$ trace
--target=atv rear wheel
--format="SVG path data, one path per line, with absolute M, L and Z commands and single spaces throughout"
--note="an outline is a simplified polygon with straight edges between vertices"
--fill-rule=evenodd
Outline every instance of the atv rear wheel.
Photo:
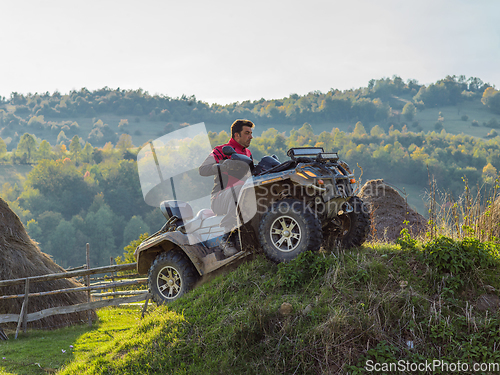
M 349 203 L 353 208 L 352 212 L 346 213 L 335 218 L 323 231 L 325 240 L 323 245 L 326 250 L 331 250 L 331 247 L 337 245 L 344 249 L 361 246 L 366 240 L 370 231 L 370 218 L 367 207 L 359 197 L 355 196 L 350 198 Z
M 170 302 L 179 298 L 193 288 L 197 278 L 196 271 L 191 263 L 182 253 L 175 251 L 163 253 L 158 255 L 149 269 L 148 278 L 148 285 L 150 293 L 153 295 L 153 299 L 158 305 Z
M 322 239 L 321 223 L 314 213 L 300 201 L 295 199 L 287 199 L 274 203 L 267 212 L 262 217 L 259 228 L 259 241 L 267 257 L 273 261 L 278 262 L 286 262 L 292 260 L 301 253 L 307 251 L 317 251 L 321 245 Z

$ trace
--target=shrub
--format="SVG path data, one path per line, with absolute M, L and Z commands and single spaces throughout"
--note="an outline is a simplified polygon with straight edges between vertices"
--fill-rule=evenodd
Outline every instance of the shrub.
M 498 134 L 496 130 L 492 129 L 485 137 L 486 138 L 496 138 L 494 137 L 498 136 Z
M 417 245 L 417 240 L 411 237 L 411 235 L 408 230 L 407 228 L 403 228 L 400 233 L 399 237 L 395 240 L 396 244 L 400 245 L 403 250 L 415 250 Z M 405 225 L 408 225 L 409 221 L 405 221 Z
M 446 236 L 441 236 L 426 244 L 423 248 L 423 252 L 427 263 L 437 271 L 440 278 L 444 276 L 448 276 L 448 288 L 455 291 L 465 285 L 465 280 L 475 278 L 478 269 L 485 269 L 500 265 L 500 245 L 490 242 L 482 242 L 475 238 L 465 238 L 461 241 L 455 241 Z
M 496 129 L 500 128 L 500 125 L 496 119 L 497 118 L 492 118 L 487 122 L 483 122 L 483 126 L 485 127 L 489 127 L 495 129 Z

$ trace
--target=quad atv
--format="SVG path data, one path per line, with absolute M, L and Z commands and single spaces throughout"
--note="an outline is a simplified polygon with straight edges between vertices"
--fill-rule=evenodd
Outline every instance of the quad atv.
M 235 201 L 239 217 L 248 210 L 248 203 L 258 206 L 250 220 L 241 220 L 238 232 L 238 254 L 225 258 L 219 246 L 224 231 L 220 224 L 223 216 L 217 216 L 209 209 L 203 209 L 195 214 L 188 203 L 177 200 L 162 201 L 160 208 L 167 221 L 162 229 L 145 240 L 136 248 L 135 255 L 139 275 L 148 273 L 148 285 L 155 301 L 159 304 L 177 299 L 194 287 L 199 278 L 238 260 L 254 251 L 251 245 L 258 245 L 270 260 L 277 262 L 288 262 L 307 250 L 315 251 L 334 244 L 338 247 L 348 248 L 360 246 L 365 242 L 370 229 L 370 218 L 366 207 L 360 198 L 354 195 L 355 179 L 348 165 L 340 160 L 337 153 L 325 153 L 323 148 L 291 148 L 286 154 L 291 158 L 281 164 L 274 155 L 264 157 L 256 167 L 248 157 L 236 153 L 229 145 L 222 151 L 233 159 L 246 164 L 252 168 L 252 176 L 246 180 Z

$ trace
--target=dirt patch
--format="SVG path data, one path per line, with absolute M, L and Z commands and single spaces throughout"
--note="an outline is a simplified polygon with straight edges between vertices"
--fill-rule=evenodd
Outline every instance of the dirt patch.
M 358 195 L 369 206 L 372 223 L 371 228 L 371 238 L 378 240 L 389 242 L 394 242 L 398 237 L 402 229 L 406 227 L 404 222 L 408 220 L 408 228 L 413 236 L 425 233 L 427 229 L 427 222 L 425 218 L 410 207 L 402 196 L 393 188 L 385 183 L 382 179 L 367 181 Z

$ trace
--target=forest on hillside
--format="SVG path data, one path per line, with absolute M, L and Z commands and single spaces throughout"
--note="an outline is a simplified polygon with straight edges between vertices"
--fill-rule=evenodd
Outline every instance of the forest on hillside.
M 209 104 L 196 99 L 194 95 L 175 98 L 158 94 L 152 95 L 140 89 L 134 90 L 113 89 L 106 87 L 92 92 L 85 88 L 65 94 L 54 92 L 24 94 L 13 92 L 9 98 L 0 97 L 0 135 L 8 150 L 14 150 L 24 133 L 33 134 L 41 139 L 53 139 L 52 144 L 67 144 L 74 135 L 79 135 L 82 143 L 89 142 L 96 146 L 102 146 L 107 142 L 117 143 L 120 134 L 127 133 L 135 139 L 148 131 L 132 125 L 141 122 L 155 128 L 154 135 L 163 134 L 184 125 L 202 122 L 213 124 L 230 124 L 236 118 L 247 118 L 263 126 L 273 126 L 277 124 L 287 124 L 291 128 L 300 126 L 307 122 L 313 125 L 323 123 L 334 124 L 340 122 L 350 123 L 353 129 L 355 123 L 361 121 L 368 130 L 376 124 L 388 131 L 391 126 L 400 131 L 405 124 L 414 131 L 424 130 L 415 118 L 417 112 L 426 109 L 447 106 L 456 106 L 459 113 L 462 103 L 481 101 L 485 110 L 495 115 L 500 114 L 500 92 L 477 77 L 449 76 L 430 85 L 421 85 L 415 80 L 410 79 L 405 82 L 398 75 L 391 78 L 372 79 L 366 87 L 341 91 L 333 88 L 326 93 L 316 91 L 303 95 L 293 94 L 281 99 L 264 99 L 231 103 L 226 105 Z M 494 116 L 488 119 L 484 114 L 485 120 L 474 123 L 474 119 L 464 117 L 464 121 L 470 121 L 472 126 L 500 127 L 500 123 Z M 101 119 L 107 116 L 117 116 L 122 119 L 114 126 Z M 444 122 L 437 118 L 434 130 L 441 130 Z
M 320 146 L 329 151 L 335 151 L 354 168 L 358 177 L 362 174 L 362 179 L 381 178 L 392 184 L 411 184 L 421 190 L 429 188 L 429 178 L 435 178 L 439 189 L 458 199 L 464 188 L 464 177 L 473 189 L 491 189 L 500 170 L 500 138 L 495 129 L 500 127 L 497 117 L 500 112 L 500 94 L 495 88 L 479 79 L 452 76 L 427 86 L 396 77 L 370 81 L 367 87 L 342 92 L 332 89 L 328 93 L 314 92 L 301 96 L 293 94 L 283 99 L 248 101 L 226 105 L 210 105 L 197 100 L 194 96 L 177 98 L 150 94 L 141 90 L 130 91 L 106 88 L 92 92 L 85 89 L 69 93 L 21 94 L 13 93 L 9 99 L 0 98 L 0 164 L 14 168 L 26 167 L 30 170 L 23 183 L 6 182 L 1 186 L 0 195 L 20 217 L 32 237 L 39 242 L 42 251 L 52 255 L 58 263 L 66 267 L 82 265 L 85 261 L 84 243 L 91 243 L 92 265 L 109 264 L 109 258 L 121 255 L 125 246 L 141 234 L 158 230 L 165 223 L 159 209 L 150 207 L 144 203 L 138 176 L 136 157 L 139 148 L 144 142 L 190 124 L 203 121 L 222 124 L 227 131 L 209 131 L 212 146 L 228 141 L 229 124 L 236 118 L 249 118 L 265 131 L 253 139 L 251 149 L 257 161 L 264 155 L 277 154 L 283 162 L 288 148 L 300 146 Z M 450 133 L 449 116 L 458 114 L 460 123 L 468 123 L 470 129 L 487 127 L 489 133 L 484 137 Z M 437 115 L 430 130 L 424 132 L 418 120 L 431 107 Z M 485 113 L 481 122 L 459 113 L 468 103 L 475 103 L 478 113 Z M 113 115 L 118 120 L 112 127 L 101 119 Z M 335 121 L 349 124 L 347 129 L 341 130 Z M 286 130 L 274 128 L 275 124 L 289 124 Z
M 103 148 L 93 147 L 88 144 L 82 149 L 76 136 L 73 148 L 43 148 L 47 141 L 37 142 L 33 136 L 27 133 L 22 136 L 33 140 L 34 146 L 30 154 L 31 160 L 36 160 L 23 185 L 4 183 L 0 191 L 0 195 L 20 217 L 32 238 L 39 242 L 43 251 L 52 255 L 58 263 L 64 266 L 76 266 L 84 263 L 84 244 L 89 242 L 93 251 L 91 260 L 93 265 L 104 265 L 109 263 L 109 258 L 121 255 L 125 246 L 141 234 L 158 230 L 165 222 L 159 209 L 147 206 L 143 200 L 135 156 L 138 150 L 128 142 L 121 142 L 115 146 L 108 142 Z M 260 136 L 253 139 L 251 146 L 255 159 L 259 160 L 263 155 L 276 154 L 283 161 L 288 148 L 300 146 L 320 146 L 328 150 L 337 150 L 341 158 L 353 166 L 358 177 L 363 169 L 363 179 L 382 178 L 394 184 L 411 183 L 424 189 L 428 186 L 429 176 L 434 176 L 440 189 L 447 191 L 457 199 L 463 191 L 465 177 L 472 188 L 489 189 L 493 187 L 500 168 L 500 137 L 484 140 L 464 135 L 450 135 L 444 131 L 425 134 L 408 131 L 391 130 L 387 134 L 380 126 L 374 126 L 369 133 L 359 121 L 353 132 L 348 133 L 335 129 L 315 135 L 311 124 L 305 124 L 287 137 L 272 128 L 267 130 Z M 227 142 L 229 137 L 227 132 L 208 132 L 212 146 Z M 188 180 L 184 186 L 191 186 Z

